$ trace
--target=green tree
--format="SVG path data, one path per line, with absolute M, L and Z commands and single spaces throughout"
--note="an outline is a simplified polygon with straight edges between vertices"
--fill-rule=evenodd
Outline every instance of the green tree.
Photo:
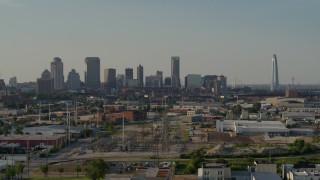
M 86 175 L 93 180 L 98 180 L 96 179 L 104 178 L 105 176 L 106 171 L 108 170 L 108 166 L 106 164 L 103 159 L 96 159 L 92 161 L 89 164 L 88 168 L 86 170 Z
M 22 130 L 24 129 L 21 127 L 16 127 L 15 132 L 16 134 L 20 134 L 20 135 L 24 134 Z
M 13 179 L 16 174 L 16 171 L 14 167 L 7 166 L 6 171 L 6 175 L 7 179 Z
M 40 168 L 41 171 L 44 175 L 44 177 L 47 177 L 48 171 L 48 166 L 46 165 L 41 165 Z
M 201 167 L 202 163 L 204 162 L 204 158 L 205 152 L 203 149 L 199 149 L 199 150 L 194 151 L 189 155 L 191 155 L 191 159 L 188 164 L 186 168 L 187 173 L 193 174 L 196 173 L 196 170 Z
M 236 115 L 240 115 L 242 110 L 242 108 L 240 104 L 236 104 L 238 105 L 232 107 L 232 112 Z
M 253 104 L 252 108 L 255 112 L 256 114 L 259 110 L 260 112 L 261 107 L 261 103 L 257 102 Z
M 190 141 L 190 136 L 189 131 L 184 131 L 183 135 L 184 141 Z
M 25 165 L 23 164 L 18 164 L 16 167 L 16 171 L 19 176 L 20 174 L 20 179 L 22 179 L 23 169 L 24 171 Z
M 61 174 L 64 172 L 64 168 L 62 167 L 61 167 L 57 168 L 57 169 L 60 174 L 60 178 L 61 178 Z
M 75 168 L 75 170 L 78 178 L 79 171 L 80 173 L 82 171 L 82 169 L 78 164 Z
M 115 128 L 113 124 L 108 122 L 104 124 L 102 128 L 102 129 L 107 131 L 111 134 L 113 134 L 115 132 Z

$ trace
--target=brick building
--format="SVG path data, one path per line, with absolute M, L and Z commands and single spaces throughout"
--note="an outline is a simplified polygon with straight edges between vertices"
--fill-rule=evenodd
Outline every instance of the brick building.
M 0 143 L 11 143 L 20 144 L 21 147 L 27 148 L 27 147 L 31 148 L 37 146 L 58 146 L 63 144 L 67 142 L 67 135 L 62 135 L 58 134 L 60 135 L 6 135 L 8 136 L 2 135 L 0 137 Z

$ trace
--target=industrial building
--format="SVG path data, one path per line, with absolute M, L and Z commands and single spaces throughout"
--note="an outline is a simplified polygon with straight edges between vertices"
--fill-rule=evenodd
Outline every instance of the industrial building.
M 286 120 L 301 121 L 312 121 L 314 122 L 316 118 L 315 113 L 313 112 L 283 112 L 282 115 L 282 120 Z
M 263 121 L 257 120 L 259 121 L 241 120 L 217 120 L 216 123 L 216 128 L 218 132 L 231 131 L 235 132 L 236 134 L 249 135 L 267 134 L 272 135 L 287 135 L 289 134 L 289 130 L 285 127 L 285 125 L 278 121 Z
M 9 135 L 11 136 L 0 135 L 0 143 L 6 143 L 11 144 L 9 143 L 18 144 L 24 148 L 30 148 L 38 146 L 42 147 L 51 146 L 58 146 L 63 144 L 67 142 L 67 135 L 61 134 L 56 134 L 54 135 Z
M 67 134 L 67 132 L 68 126 L 62 125 L 53 125 L 49 126 L 31 127 L 26 127 L 23 129 L 23 133 L 25 134 L 32 135 L 39 135 L 39 134 L 47 136 L 53 136 L 59 134 Z M 81 133 L 83 133 L 85 128 L 73 126 L 70 126 L 70 132 L 72 137 L 79 137 Z
M 276 107 L 280 107 L 295 108 L 303 108 L 305 105 L 305 99 L 303 98 L 291 98 L 277 97 L 274 97 L 270 98 L 266 98 L 266 102 L 267 104 L 271 104 Z

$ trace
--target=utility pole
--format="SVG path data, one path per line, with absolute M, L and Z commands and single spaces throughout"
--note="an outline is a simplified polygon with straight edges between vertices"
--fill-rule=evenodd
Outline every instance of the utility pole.
M 49 101 L 49 121 L 51 121 L 51 103 Z
M 124 141 L 125 138 L 124 137 L 124 131 L 125 133 L 124 127 L 125 129 L 124 124 L 124 112 L 122 115 L 122 141 L 124 146 L 125 141 L 124 143 L 125 139 Z
M 41 101 L 39 104 L 39 118 L 38 119 L 40 123 L 41 120 Z
M 28 173 L 28 180 L 29 178 L 29 174 L 30 168 L 29 170 L 30 161 L 29 152 L 30 154 L 29 149 L 29 137 L 28 135 L 27 144 L 27 159 Z

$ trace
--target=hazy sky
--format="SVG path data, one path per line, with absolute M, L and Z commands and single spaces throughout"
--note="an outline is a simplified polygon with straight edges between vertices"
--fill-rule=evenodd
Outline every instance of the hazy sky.
M 0 77 L 8 81 L 10 77 L 17 76 L 18 82 L 35 81 L 46 67 L 50 70 L 50 63 L 54 57 L 60 57 L 64 63 L 65 80 L 69 71 L 73 68 L 79 72 L 82 80 L 84 73 L 84 58 L 91 56 L 98 56 L 101 60 L 101 81 L 104 68 L 116 68 L 118 74 L 124 72 L 125 67 L 133 67 L 136 77 L 136 67 L 141 63 L 144 67 L 146 75 L 154 74 L 158 70 L 163 70 L 166 77 L 170 75 L 170 56 L 180 56 L 181 77 L 182 81 L 186 74 L 222 74 L 228 77 L 228 84 L 232 83 L 234 75 L 239 83 L 270 83 L 271 71 L 271 59 L 273 54 L 277 54 L 278 60 L 280 83 L 289 84 L 293 75 L 300 84 L 313 83 L 320 84 L 320 0 L 168 0 L 19 0 L 0 0 Z

